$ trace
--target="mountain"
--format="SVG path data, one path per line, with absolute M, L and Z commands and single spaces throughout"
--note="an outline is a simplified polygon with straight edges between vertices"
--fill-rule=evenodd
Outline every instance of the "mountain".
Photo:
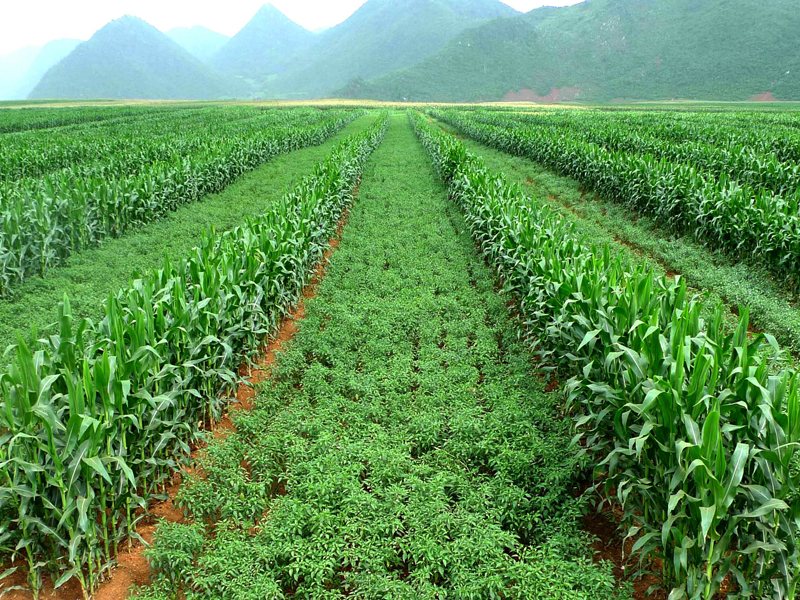
M 294 58 L 315 40 L 315 35 L 292 21 L 272 5 L 266 4 L 260 8 L 251 20 L 212 57 L 211 64 L 221 71 L 254 79 L 268 77 L 285 71 L 292 63 Z
M 31 93 L 29 98 L 103 98 L 126 99 L 212 99 L 249 96 L 248 86 L 243 82 L 218 73 L 198 60 L 170 38 L 142 20 L 131 16 L 126 16 L 111 22 L 94 34 L 90 40 L 81 44 L 68 56 L 48 71 Z
M 165 33 L 169 37 L 194 56 L 204 62 L 208 62 L 211 57 L 216 53 L 229 41 L 229 37 L 201 26 L 195 26 L 190 28 L 186 27 L 173 28 Z
M 17 99 L 17 90 L 31 65 L 32 65 L 40 49 L 38 46 L 29 46 L 0 57 L 0 100 L 6 100 Z
M 355 78 L 371 78 L 412 65 L 441 50 L 448 42 L 466 29 L 477 26 L 497 17 L 509 17 L 520 13 L 498 0 L 368 0 L 346 21 L 315 36 L 315 42 L 296 64 L 295 68 L 265 86 L 267 94 L 279 96 L 291 94 L 308 97 L 316 97 L 328 94 Z
M 460 34 L 440 52 L 406 69 L 367 81 L 352 81 L 341 93 L 372 98 L 450 101 L 505 100 L 572 100 L 609 101 L 617 99 L 670 99 L 674 98 L 740 100 L 771 92 L 777 99 L 800 99 L 800 46 L 796 43 L 800 20 L 796 0 L 588 0 L 570 7 L 537 9 L 519 18 L 498 20 Z
M 67 56 L 82 42 L 81 40 L 65 38 L 49 42 L 40 49 L 35 58 L 18 84 L 14 94 L 16 99 L 25 99 L 51 68 Z

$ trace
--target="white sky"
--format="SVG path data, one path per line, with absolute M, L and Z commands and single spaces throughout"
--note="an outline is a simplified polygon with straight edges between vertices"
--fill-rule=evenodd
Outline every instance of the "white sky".
M 266 0 L 227 0 L 223 2 L 203 0 L 0 0 L 0 56 L 28 45 L 42 45 L 51 40 L 62 38 L 88 39 L 94 32 L 113 19 L 129 14 L 139 17 L 163 31 L 174 27 L 200 25 L 231 36 L 244 26 Z M 311 30 L 335 25 L 347 19 L 366 0 L 272 0 L 272 4 L 293 20 Z M 564 6 L 575 3 L 579 0 L 502 0 L 522 12 L 544 5 Z

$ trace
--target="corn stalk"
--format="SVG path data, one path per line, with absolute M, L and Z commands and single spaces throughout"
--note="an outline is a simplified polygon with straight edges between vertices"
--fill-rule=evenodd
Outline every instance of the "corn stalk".
M 612 256 L 608 247 L 597 248 L 582 239 L 575 227 L 547 206 L 528 198 L 519 187 L 492 173 L 458 141 L 415 114 L 411 121 L 455 200 L 463 210 L 471 232 L 509 291 L 518 297 L 528 329 L 536 335 L 541 357 L 566 365 L 574 375 L 567 385 L 567 408 L 575 417 L 576 441 L 585 440 L 583 451 L 597 458 L 597 483 L 624 508 L 623 522 L 643 562 L 661 559 L 663 583 L 672 598 L 711 599 L 728 577 L 737 589 L 729 597 L 767 597 L 795 599 L 800 578 L 800 469 L 800 384 L 796 370 L 777 370 L 765 349 L 778 350 L 776 341 L 764 335 L 749 336 L 747 309 L 733 334 L 726 332 L 719 305 L 709 323 L 703 321 L 703 300 L 689 296 L 684 281 L 658 277 L 644 267 Z

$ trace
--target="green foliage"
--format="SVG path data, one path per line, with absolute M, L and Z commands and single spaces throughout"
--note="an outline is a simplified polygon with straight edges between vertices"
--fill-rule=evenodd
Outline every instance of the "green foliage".
M 149 136 L 147 127 L 137 132 L 137 121 L 122 129 L 115 141 L 106 141 L 110 132 L 101 127 L 102 140 L 93 146 L 79 141 L 43 156 L 13 151 L 35 133 L 15 136 L 9 156 L 21 158 L 24 166 L 9 165 L 6 183 L 0 189 L 0 295 L 8 294 L 9 290 L 33 272 L 43 277 L 49 269 L 60 264 L 74 252 L 97 245 L 105 238 L 122 236 L 131 229 L 164 216 L 182 204 L 197 201 L 205 195 L 219 191 L 244 173 L 277 155 L 323 141 L 362 113 L 357 111 L 280 110 L 254 113 L 245 108 L 239 119 L 217 125 L 214 119 L 217 108 L 206 114 L 202 108 L 195 117 L 190 110 L 187 136 L 162 139 Z M 43 176 L 17 180 L 11 178 L 21 169 L 31 171 L 53 171 Z M 182 117 L 178 112 L 167 118 L 167 128 Z M 70 154 L 76 154 L 76 165 L 68 167 Z M 91 151 L 109 151 L 98 159 Z M 80 155 L 90 162 L 81 165 Z
M 98 120 L 41 129 L 33 128 L 3 137 L 4 146 L 0 150 L 0 175 L 6 187 L 20 185 L 19 179 L 39 177 L 68 168 L 85 177 L 114 176 L 137 173 L 157 162 L 169 162 L 171 157 L 197 154 L 202 147 L 200 142 L 205 136 L 216 140 L 222 135 L 241 136 L 252 134 L 253 127 L 277 128 L 307 119 L 309 123 L 323 116 L 312 108 L 302 111 L 265 111 L 251 107 L 185 105 L 176 107 L 162 105 L 130 114 L 120 110 L 119 116 L 110 118 L 109 109 L 98 109 Z M 38 125 L 49 110 L 35 109 L 24 113 L 30 125 Z
M 646 263 L 657 273 L 679 273 L 690 287 L 709 295 L 708 308 L 713 307 L 715 298 L 724 302 L 734 316 L 740 306 L 748 306 L 753 326 L 773 335 L 783 347 L 795 354 L 800 353 L 800 307 L 796 306 L 793 295 L 787 292 L 785 282 L 773 277 L 754 261 L 741 261 L 694 241 L 691 236 L 679 235 L 620 204 L 586 192 L 576 180 L 560 175 L 526 158 L 508 154 L 466 138 L 461 140 L 472 153 L 480 156 L 491 171 L 504 173 L 508 179 L 521 185 L 525 191 L 540 202 L 548 203 L 566 219 L 574 221 L 580 234 L 600 245 L 608 242 L 613 253 L 626 255 Z M 455 128 L 442 124 L 447 131 L 458 132 Z
M 205 231 L 213 227 L 221 233 L 241 225 L 246 218 L 260 215 L 287 191 L 297 184 L 345 138 L 367 128 L 374 120 L 374 116 L 365 114 L 320 145 L 278 156 L 235 181 L 220 193 L 204 197 L 202 202 L 183 205 L 159 220 L 147 224 L 119 238 L 107 239 L 99 246 L 73 254 L 65 264 L 48 272 L 46 278 L 30 277 L 0 302 L 0 348 L 6 348 L 21 336 L 30 344 L 55 332 L 56 307 L 66 293 L 69 298 L 74 318 L 102 319 L 106 298 L 120 289 L 126 288 L 140 274 L 159 269 L 166 259 L 175 264 L 187 256 L 200 243 Z
M 668 113 L 652 111 L 590 111 L 582 112 L 571 110 L 508 116 L 524 125 L 544 128 L 554 134 L 559 133 L 615 151 L 690 164 L 715 178 L 727 176 L 755 190 L 766 189 L 778 195 L 791 196 L 800 191 L 800 128 L 800 119 L 796 113 L 762 113 L 745 111 L 726 113 Z
M 190 571 L 195 559 L 202 549 L 205 543 L 205 528 L 199 524 L 187 524 L 163 522 L 158 525 L 152 546 L 145 551 L 145 556 L 151 569 L 157 578 L 165 578 L 173 587 L 190 583 L 184 579 Z
M 663 583 L 672 589 L 671 598 L 711 598 L 730 574 L 742 596 L 773 594 L 779 598 L 794 598 L 800 577 L 798 478 L 794 466 L 800 443 L 800 388 L 796 371 L 775 371 L 764 349 L 775 341 L 760 335 L 748 336 L 748 313 L 744 309 L 737 330 L 731 336 L 724 331 L 719 307 L 710 322 L 702 321 L 703 301 L 688 297 L 684 282 L 655 276 L 647 269 L 611 256 L 609 249 L 589 246 L 559 214 L 525 196 L 519 188 L 490 172 L 453 137 L 432 126 L 418 113 L 412 121 L 457 203 L 464 209 L 469 227 L 487 257 L 503 276 L 506 288 L 518 296 L 526 323 L 538 336 L 541 356 L 569 362 L 574 376 L 567 385 L 569 404 L 575 412 L 578 438 L 585 440 L 587 452 L 601 459 L 596 469 L 607 494 L 615 490 L 634 548 L 646 558 L 661 558 Z
M 559 128 L 555 131 L 521 123 L 497 113 L 476 117 L 455 111 L 432 113 L 457 127 L 474 138 L 510 153 L 522 155 L 576 178 L 583 184 L 608 198 L 616 200 L 677 230 L 690 232 L 699 241 L 728 251 L 735 256 L 747 256 L 766 263 L 773 271 L 789 275 L 790 284 L 796 289 L 800 282 L 793 274 L 800 273 L 800 192 L 795 178 L 791 192 L 783 195 L 765 187 L 739 184 L 736 171 L 729 175 L 726 170 L 719 178 L 702 172 L 691 162 L 679 162 L 644 154 L 612 149 L 566 134 L 570 129 Z M 745 170 L 756 169 L 775 173 L 779 161 L 766 158 L 754 161 Z M 624 122 L 611 119 L 608 129 L 625 128 Z M 797 172 L 797 166 L 787 165 L 787 172 Z M 742 154 L 750 152 L 742 145 L 737 145 Z M 714 151 L 708 149 L 700 154 L 705 158 Z M 799 139 L 790 132 L 789 143 Z M 789 123 L 794 123 L 794 117 L 789 115 Z
M 15 350 L 15 362 L 0 377 L 0 431 L 0 501 L 10 509 L 0 529 L 7 533 L 6 544 L 15 547 L 10 558 L 25 557 L 35 594 L 43 567 L 49 571 L 58 586 L 75 577 L 87 592 L 96 589 L 98 574 L 115 555 L 119 541 L 133 532 L 137 507 L 144 507 L 189 453 L 189 443 L 198 438 L 200 425 L 218 420 L 226 392 L 238 383 L 237 367 L 273 329 L 298 296 L 321 257 L 356 184 L 366 160 L 383 136 L 387 120 L 382 115 L 369 130 L 346 139 L 315 171 L 264 215 L 220 236 L 212 229 L 192 254 L 176 266 L 169 263 L 108 298 L 104 319 L 97 324 L 72 319 L 67 299 L 59 308 L 59 331 L 33 351 L 22 341 Z
M 577 529 L 584 502 L 571 494 L 584 465 L 571 442 L 569 421 L 552 418 L 560 398 L 543 392 L 542 383 L 531 376 L 531 355 L 518 337 L 502 296 L 495 292 L 492 277 L 476 253 L 462 217 L 451 204 L 403 115 L 396 115 L 384 143 L 367 166 L 345 233 L 314 299 L 306 300 L 306 316 L 257 397 L 253 411 L 234 415 L 236 431 L 210 446 L 196 476 L 182 486 L 179 500 L 193 518 L 214 523 L 203 551 L 183 579 L 192 582 L 174 592 L 192 600 L 211 598 L 440 598 L 487 599 L 491 598 L 605 600 L 629 598 L 629 586 L 616 584 L 608 564 L 595 565 L 587 555 L 585 536 Z
M 250 97 L 250 86 L 234 77 L 221 74 L 201 62 L 165 34 L 136 17 L 126 16 L 107 24 L 46 73 L 30 94 L 30 98 L 58 98 L 173 99 L 194 100 Z
M 377 99 L 452 102 L 501 100 L 508 92 L 529 89 L 545 95 L 555 88 L 577 88 L 579 100 L 607 102 L 619 99 L 673 99 L 744 100 L 763 92 L 772 92 L 777 99 L 800 100 L 800 53 L 793 41 L 800 24 L 795 0 L 588 0 L 566 8 L 543 7 L 517 18 L 505 19 L 464 31 L 440 51 L 406 69 L 372 79 L 364 96 Z
M 139 600 L 176 600 L 176 594 L 174 591 L 174 587 L 165 577 L 154 581 L 145 586 L 133 586 L 129 592 L 129 597 Z
M 117 106 L 111 107 L 82 106 L 78 107 L 50 108 L 27 108 L 0 111 L 0 133 L 5 133 L 62 127 L 111 120 L 117 121 L 126 118 L 141 118 L 165 111 L 165 107 L 145 106 Z M 183 109 L 186 105 L 177 105 L 175 109 Z

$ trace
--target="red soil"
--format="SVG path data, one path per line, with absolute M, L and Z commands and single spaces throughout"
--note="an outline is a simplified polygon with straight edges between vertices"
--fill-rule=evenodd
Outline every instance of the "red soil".
M 763 92 L 753 96 L 748 99 L 748 101 L 759 102 L 774 102 L 778 100 L 773 96 L 772 92 Z
M 631 575 L 639 569 L 638 557 L 631 552 L 636 539 L 628 539 L 623 544 L 623 536 L 618 529 L 620 514 L 606 503 L 601 513 L 591 512 L 584 517 L 584 530 L 597 537 L 592 546 L 595 561 L 608 561 L 614 565 L 614 573 L 616 580 L 622 582 L 631 580 Z M 658 583 L 658 579 L 652 574 L 646 574 L 633 581 L 635 600 L 665 600 L 667 596 L 663 590 L 657 590 L 651 595 L 647 596 L 647 590 Z

